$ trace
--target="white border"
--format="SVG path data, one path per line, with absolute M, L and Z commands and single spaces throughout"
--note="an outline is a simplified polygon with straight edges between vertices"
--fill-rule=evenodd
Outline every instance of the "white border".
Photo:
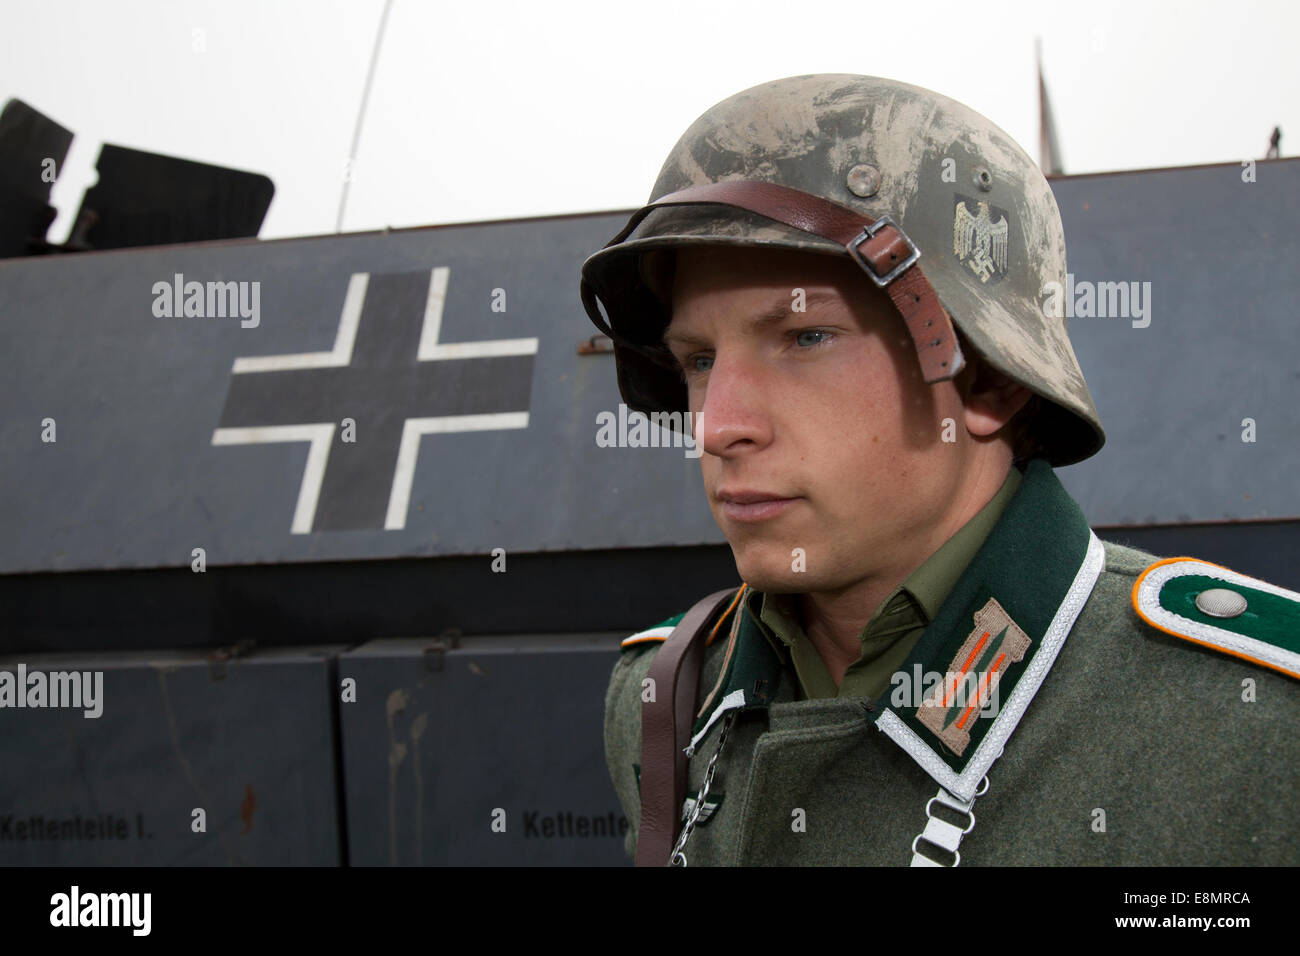
M 426 361 L 537 354 L 538 342 L 537 337 L 482 341 L 462 343 L 439 343 L 442 316 L 449 276 L 449 267 L 436 267 L 432 271 L 418 352 L 418 361 Z
M 237 357 L 233 363 L 232 374 L 238 374 L 334 367 L 347 367 L 350 363 L 368 285 L 369 273 L 354 273 L 350 277 L 333 349 L 329 352 L 295 353 L 276 355 Z
M 744 707 L 746 703 L 744 689 L 738 689 L 725 696 L 711 713 L 705 724 L 698 733 L 694 735 L 685 751 L 688 757 L 694 755 L 695 748 L 709 732 L 713 725 L 726 713 L 735 709 Z
M 621 643 L 622 647 L 636 641 L 654 638 L 667 638 L 675 628 L 675 625 L 653 627 L 636 633 L 624 639 Z
M 529 412 L 509 412 L 405 419 L 385 522 L 385 530 L 399 530 L 405 528 L 421 437 L 430 434 L 521 428 L 528 428 Z
M 993 762 L 1001 755 L 1004 746 L 1045 678 L 1084 605 L 1088 599 L 1103 568 L 1105 559 L 1104 546 L 1090 529 L 1088 549 L 1075 578 L 1032 659 L 963 772 L 959 775 L 892 710 L 885 710 L 875 725 L 914 758 L 930 776 L 950 793 L 962 800 L 974 800 L 980 782 Z
M 291 528 L 292 534 L 305 534 L 311 531 L 335 426 L 332 422 L 324 423 L 215 429 L 211 442 L 213 446 L 306 441 L 310 443 Z

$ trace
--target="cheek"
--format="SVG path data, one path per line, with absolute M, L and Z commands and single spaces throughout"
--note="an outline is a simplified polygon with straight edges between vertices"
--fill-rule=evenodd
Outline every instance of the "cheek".
M 873 338 L 865 341 L 850 361 L 831 369 L 825 383 L 829 413 L 840 425 L 844 434 L 866 433 L 865 442 L 876 445 L 872 452 L 907 457 L 934 451 L 944 429 L 943 421 L 949 417 L 958 433 L 964 430 L 961 398 L 950 381 L 931 385 L 924 381 L 910 338 L 893 341 Z
M 956 429 L 962 429 L 959 400 L 951 401 L 920 379 L 897 374 L 894 358 L 881 343 L 872 348 L 863 348 L 861 358 L 827 370 L 816 388 L 816 407 L 801 408 L 798 444 L 803 472 L 809 476 L 819 500 L 819 508 L 830 526 L 889 523 L 893 517 L 901 517 L 913 496 L 923 496 L 931 479 L 928 466 L 937 449 L 947 452 L 953 445 L 941 443 L 943 417 L 953 417 Z
M 868 339 L 844 358 L 819 370 L 809 397 L 817 404 L 816 413 L 832 433 L 828 440 L 849 445 L 876 444 L 890 441 L 902 432 L 908 398 L 907 383 L 899 378 L 891 358 L 880 343 Z

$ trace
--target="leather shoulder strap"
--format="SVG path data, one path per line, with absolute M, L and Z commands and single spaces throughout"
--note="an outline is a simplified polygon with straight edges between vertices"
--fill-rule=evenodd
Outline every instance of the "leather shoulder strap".
M 706 596 L 689 610 L 660 648 L 647 672 L 654 689 L 653 699 L 645 701 L 642 708 L 641 817 L 636 856 L 636 866 L 667 866 L 670 854 L 681 827 L 681 812 L 685 797 L 687 759 L 684 751 L 689 743 L 709 624 L 720 607 L 734 596 L 738 588 L 728 588 Z

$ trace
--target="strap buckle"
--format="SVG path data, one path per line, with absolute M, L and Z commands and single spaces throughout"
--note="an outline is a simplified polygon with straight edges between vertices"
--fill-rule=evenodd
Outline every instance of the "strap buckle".
M 904 271 L 917 262 L 920 256 L 920 251 L 905 232 L 886 214 L 863 228 L 862 232 L 848 244 L 847 249 L 850 254 L 879 288 L 884 288 Z M 886 226 L 892 226 L 907 246 L 909 253 L 903 260 L 891 269 L 884 276 L 880 276 L 859 250 L 860 245 L 873 237 Z
M 989 789 L 987 774 L 970 800 L 961 800 L 941 787 L 937 795 L 928 801 L 925 808 L 927 822 L 923 832 L 914 839 L 911 847 L 913 855 L 911 863 L 912 867 L 958 867 L 962 858 L 958 848 L 964 836 L 970 833 L 976 823 L 972 804 Z M 932 807 L 936 802 L 968 819 L 962 827 L 932 814 Z M 927 852 L 922 852 L 921 846 L 927 844 L 951 854 L 953 858 L 952 863 L 946 863 Z

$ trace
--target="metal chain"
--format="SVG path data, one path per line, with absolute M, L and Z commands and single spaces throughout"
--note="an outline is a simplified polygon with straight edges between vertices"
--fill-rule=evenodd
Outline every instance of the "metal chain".
M 686 867 L 689 863 L 683 851 L 701 813 L 715 774 L 717 762 L 725 744 L 728 732 L 739 710 L 732 710 L 724 719 L 719 738 L 718 746 L 708 763 L 701 788 L 696 798 L 691 812 L 684 824 L 680 835 L 670 857 L 670 865 Z

